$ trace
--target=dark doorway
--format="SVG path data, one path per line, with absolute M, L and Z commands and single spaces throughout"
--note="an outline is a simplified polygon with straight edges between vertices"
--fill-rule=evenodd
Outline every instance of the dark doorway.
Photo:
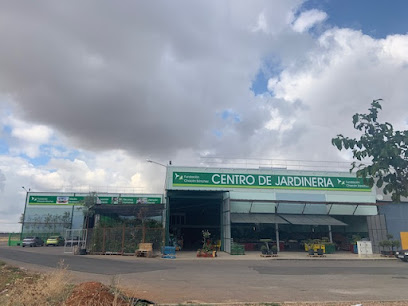
M 169 228 L 170 244 L 177 244 L 183 250 L 196 250 L 202 246 L 202 230 L 208 230 L 211 234 L 211 239 L 214 243 L 221 238 L 221 209 L 223 201 L 223 192 L 214 191 L 169 191 L 167 193 L 170 212 Z

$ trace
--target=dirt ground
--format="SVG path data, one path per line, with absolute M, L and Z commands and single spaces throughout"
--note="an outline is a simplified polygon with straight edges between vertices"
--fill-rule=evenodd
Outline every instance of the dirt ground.
M 125 296 L 119 289 L 106 286 L 101 283 L 97 282 L 86 282 L 78 285 L 73 289 L 71 294 L 65 302 L 64 305 L 68 306 L 87 305 L 115 305 L 119 306 L 132 305 L 149 305 L 154 303 L 147 301 L 132 297 Z
M 128 291 L 122 287 L 119 281 L 112 280 L 112 284 L 106 284 L 90 279 L 84 282 L 73 284 L 71 272 L 64 269 L 63 265 L 59 268 L 43 273 L 33 272 L 6 264 L 0 261 L 0 305 L 65 305 L 69 306 L 80 305 L 98 306 L 111 305 L 148 305 L 153 304 L 155 300 L 160 300 L 161 294 L 160 290 L 155 292 L 151 292 L 147 295 L 141 291 Z M 231 303 L 211 304 L 204 300 L 191 300 L 180 305 L 249 305 L 292 306 L 296 305 L 305 306 L 358 306 L 399 306 L 408 305 L 408 301 L 359 301 L 337 302 L 325 301 L 327 302 L 283 302 L 275 303 L 272 301 L 267 301 L 263 303 Z M 175 293 L 181 297 L 184 295 L 183 289 L 180 288 L 178 293 L 176 288 Z M 156 305 L 173 305 L 164 303 Z M 150 300 L 144 300 L 140 298 L 147 298 Z
M 40 273 L 32 272 L 22 269 L 0 262 L 0 305 L 10 306 L 17 305 L 22 305 L 55 306 L 59 305 L 72 306 L 82 305 L 89 306 L 104 306 L 113 305 L 117 306 L 134 305 L 141 305 L 139 306 L 154 304 L 151 302 L 126 295 L 115 286 L 107 286 L 99 282 L 86 282 L 75 285 L 71 284 L 70 280 L 69 273 L 63 266 L 50 273 Z

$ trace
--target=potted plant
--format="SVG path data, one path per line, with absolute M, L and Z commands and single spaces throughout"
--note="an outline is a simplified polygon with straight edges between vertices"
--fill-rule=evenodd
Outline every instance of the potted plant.
M 385 246 L 384 243 L 384 239 L 382 242 L 381 240 L 378 244 L 381 249 L 380 251 L 381 255 L 385 255 L 385 249 L 384 251 Z
M 393 239 L 393 235 L 391 234 L 387 234 L 386 237 L 388 239 L 379 242 L 379 246 L 382 248 L 381 255 L 385 256 L 389 256 L 394 255 L 394 247 L 398 247 L 397 248 L 401 245 L 400 244 L 399 240 L 391 240 Z
M 276 244 L 275 246 L 274 244 L 271 248 L 271 250 L 272 254 L 276 255 L 278 252 Z
M 305 251 L 310 251 L 311 248 L 313 251 L 313 240 L 310 239 L 305 241 L 304 242 Z
M 352 235 L 351 242 L 350 250 L 351 252 L 356 254 L 358 253 L 357 246 L 357 241 L 360 241 L 361 240 L 361 236 L 359 235 Z
M 395 255 L 394 247 L 398 249 L 399 248 L 401 244 L 399 240 L 393 240 L 392 239 L 391 244 L 393 255 Z
M 392 246 L 392 241 L 388 240 L 384 240 L 379 242 L 379 246 L 382 247 L 381 255 L 385 256 L 392 255 L 392 251 L 390 249 Z
M 264 245 L 261 246 L 261 251 L 262 255 L 268 255 L 268 248 Z
M 207 230 L 203 230 L 202 232 L 203 240 L 203 244 L 202 248 L 197 250 L 197 257 L 215 257 L 216 255 L 216 251 L 213 252 L 212 248 L 211 250 L 211 243 L 210 239 L 211 233 Z

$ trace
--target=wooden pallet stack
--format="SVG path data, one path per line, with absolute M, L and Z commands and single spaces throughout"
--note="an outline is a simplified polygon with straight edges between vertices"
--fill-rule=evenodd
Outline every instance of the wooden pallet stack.
M 152 243 L 141 243 L 139 244 L 139 248 L 140 249 L 136 250 L 135 255 L 138 257 L 152 257 L 153 255 L 153 247 Z

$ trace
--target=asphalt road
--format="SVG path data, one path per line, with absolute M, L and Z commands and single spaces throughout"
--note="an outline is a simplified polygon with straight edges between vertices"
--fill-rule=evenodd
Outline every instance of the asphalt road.
M 0 259 L 7 260 L 11 260 L 19 262 L 54 268 L 58 267 L 59 263 L 63 261 L 64 265 L 68 266 L 70 270 L 75 271 L 95 274 L 112 275 L 117 275 L 131 273 L 149 272 L 159 270 L 172 269 L 164 262 L 152 262 L 136 263 L 117 260 L 92 258 L 87 256 L 64 255 L 62 247 L 36 248 L 10 248 L 0 247 Z
M 63 255 L 61 248 L 37 248 L 29 249 L 0 247 L 0 259 L 11 262 L 31 265 L 46 269 L 56 267 L 61 259 L 68 265 L 76 281 L 99 281 L 110 284 L 114 275 L 118 278 L 123 287 L 136 292 L 139 297 L 162 303 L 176 303 L 198 301 L 211 303 L 220 302 L 271 302 L 294 301 L 351 301 L 374 300 L 408 300 L 408 264 L 397 260 L 375 261 L 353 261 L 341 260 L 337 261 L 315 260 L 228 260 L 206 259 L 171 260 L 113 256 L 104 257 Z

